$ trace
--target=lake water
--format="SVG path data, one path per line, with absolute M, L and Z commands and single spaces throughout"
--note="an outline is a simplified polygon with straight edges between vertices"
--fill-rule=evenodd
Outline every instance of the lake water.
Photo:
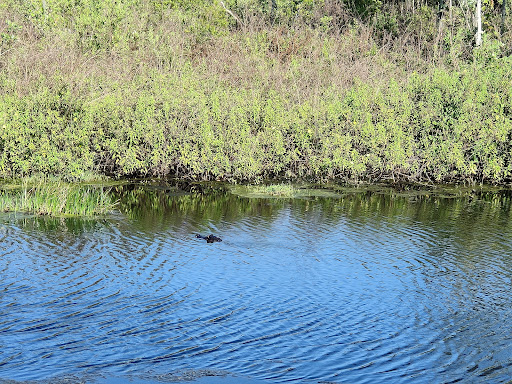
M 509 193 L 478 193 L 463 198 L 429 193 L 402 195 L 388 191 L 373 193 L 341 191 L 320 197 L 313 194 L 297 199 L 248 198 L 222 191 L 199 194 L 185 194 L 154 187 L 128 186 L 117 188 L 120 212 L 104 219 L 65 219 L 7 214 L 0 215 L 0 383 L 36 380 L 67 383 L 150 383 L 190 380 L 199 383 L 383 383 L 504 383 L 512 377 L 512 223 L 511 199 Z M 196 233 L 219 235 L 224 241 L 210 244 L 194 237 Z

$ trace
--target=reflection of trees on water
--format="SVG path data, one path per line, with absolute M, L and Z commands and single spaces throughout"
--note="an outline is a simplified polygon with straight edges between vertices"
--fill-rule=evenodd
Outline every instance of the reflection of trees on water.
M 30 231 L 51 232 L 62 235 L 77 235 L 88 232 L 94 231 L 107 224 L 108 220 L 105 218 L 89 218 L 67 217 L 60 217 L 44 216 L 20 214 L 9 214 L 4 217 L 4 221 L 13 223 L 18 227 Z
M 341 193 L 339 197 L 315 197 L 300 199 L 250 199 L 232 194 L 221 188 L 211 190 L 205 193 L 185 193 L 170 189 L 160 189 L 133 185 L 114 188 L 115 198 L 120 200 L 119 210 L 143 227 L 179 226 L 185 222 L 194 227 L 225 222 L 234 222 L 256 216 L 264 226 L 267 221 L 269 226 L 284 209 L 290 209 L 290 216 L 301 223 L 308 222 L 312 230 L 320 223 L 328 222 L 335 225 L 341 221 L 363 225 L 380 226 L 383 231 L 390 229 L 395 225 L 406 225 L 411 224 L 430 227 L 440 236 L 448 234 L 454 241 L 462 243 L 467 247 L 479 246 L 488 235 L 488 231 L 496 231 L 503 235 L 512 233 L 511 206 L 512 197 L 509 192 L 485 192 L 457 197 L 442 197 L 431 193 L 409 194 L 399 194 L 393 191 Z
M 249 216 L 256 216 L 270 219 L 278 211 L 284 207 L 285 202 L 276 200 L 271 202 L 255 199 L 250 200 L 232 195 L 221 189 L 208 191 L 207 193 L 186 193 L 174 190 L 157 189 L 138 186 L 116 188 L 117 197 L 119 201 L 119 210 L 130 218 L 136 221 L 142 226 L 146 224 L 153 226 L 157 225 L 173 225 L 178 226 L 182 223 L 187 222 L 197 225 L 206 224 L 210 222 L 217 223 L 223 221 L 233 222 Z
M 221 188 L 213 188 L 201 193 L 187 193 L 176 189 L 164 187 L 149 187 L 142 185 L 125 185 L 112 187 L 113 198 L 119 201 L 117 208 L 139 228 L 148 231 L 184 227 L 185 232 L 204 226 L 231 223 L 256 217 L 259 225 L 271 228 L 285 209 L 289 211 L 290 218 L 300 224 L 305 236 L 308 228 L 313 234 L 315 229 L 327 223 L 334 225 L 342 222 L 354 228 L 370 225 L 381 231 L 393 230 L 394 226 L 416 225 L 431 228 L 440 238 L 462 244 L 469 249 L 476 249 L 489 239 L 489 233 L 497 233 L 504 238 L 512 232 L 511 194 L 506 191 L 469 194 L 462 197 L 448 198 L 425 192 L 407 195 L 390 191 L 368 192 L 340 192 L 339 197 L 313 197 L 297 199 L 263 199 L 242 197 L 232 194 Z M 47 232 L 56 231 L 73 234 L 93 231 L 109 222 L 111 218 L 88 219 L 78 218 L 60 218 L 18 215 L 15 220 L 20 227 Z M 509 242 L 503 241 L 488 245 L 495 248 L 509 250 Z

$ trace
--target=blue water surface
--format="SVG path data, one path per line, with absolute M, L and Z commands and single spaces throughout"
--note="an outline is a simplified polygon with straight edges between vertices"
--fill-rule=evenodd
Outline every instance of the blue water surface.
M 0 381 L 94 382 L 108 384 L 135 382 L 146 383 L 187 380 L 203 383 L 316 383 L 321 382 L 344 383 L 504 383 L 512 378 L 512 226 L 509 196 L 465 198 L 392 196 L 388 194 L 342 194 L 336 198 L 272 199 L 249 199 L 227 193 L 211 195 L 177 195 L 140 188 L 133 203 L 121 203 L 121 212 L 102 219 L 64 219 L 5 214 L 0 219 Z M 215 234 L 224 241 L 210 244 L 194 237 L 196 233 Z

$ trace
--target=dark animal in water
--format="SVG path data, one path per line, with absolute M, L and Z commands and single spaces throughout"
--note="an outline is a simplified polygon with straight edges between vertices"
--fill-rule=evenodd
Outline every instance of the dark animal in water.
M 218 237 L 217 237 L 212 234 L 211 234 L 207 236 L 203 236 L 197 233 L 196 238 L 198 238 L 206 240 L 207 243 L 221 242 L 223 240 Z

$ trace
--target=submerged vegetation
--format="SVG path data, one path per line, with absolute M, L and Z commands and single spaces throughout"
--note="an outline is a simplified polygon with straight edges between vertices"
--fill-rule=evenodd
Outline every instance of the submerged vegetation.
M 335 188 L 324 186 L 320 187 L 316 185 L 304 184 L 299 185 L 287 184 L 274 184 L 266 185 L 260 184 L 258 185 L 233 185 L 229 188 L 230 192 L 240 197 L 253 198 L 286 198 L 284 199 L 294 198 L 339 197 L 340 196 L 339 192 Z
M 46 182 L 33 185 L 25 183 L 19 187 L 6 188 L 0 191 L 0 211 L 7 212 L 22 212 L 41 215 L 64 216 L 83 216 L 102 215 L 108 213 L 114 208 L 115 204 L 110 194 L 101 187 L 97 187 L 85 186 L 60 182 Z
M 258 181 L 269 178 L 360 181 L 379 180 L 437 182 L 447 181 L 500 183 L 512 180 L 512 60 L 506 47 L 512 46 L 508 4 L 484 1 L 484 38 L 481 46 L 474 46 L 471 2 L 438 2 L 379 1 L 307 0 L 225 0 L 125 0 L 119 1 L 7 0 L 0 4 L 0 178 L 17 178 L 35 174 L 54 175 L 68 181 L 84 180 L 92 174 L 115 176 L 174 176 L 197 180 Z M 41 185 L 31 196 L 48 194 Z M 4 207 L 11 192 L 3 192 Z M 31 204 L 21 198 L 16 204 Z
M 276 197 L 294 197 L 300 189 L 288 184 L 274 184 L 272 185 L 266 185 L 248 186 L 244 187 L 242 186 L 238 187 L 238 189 L 242 188 L 247 189 L 254 195 L 258 195 Z

